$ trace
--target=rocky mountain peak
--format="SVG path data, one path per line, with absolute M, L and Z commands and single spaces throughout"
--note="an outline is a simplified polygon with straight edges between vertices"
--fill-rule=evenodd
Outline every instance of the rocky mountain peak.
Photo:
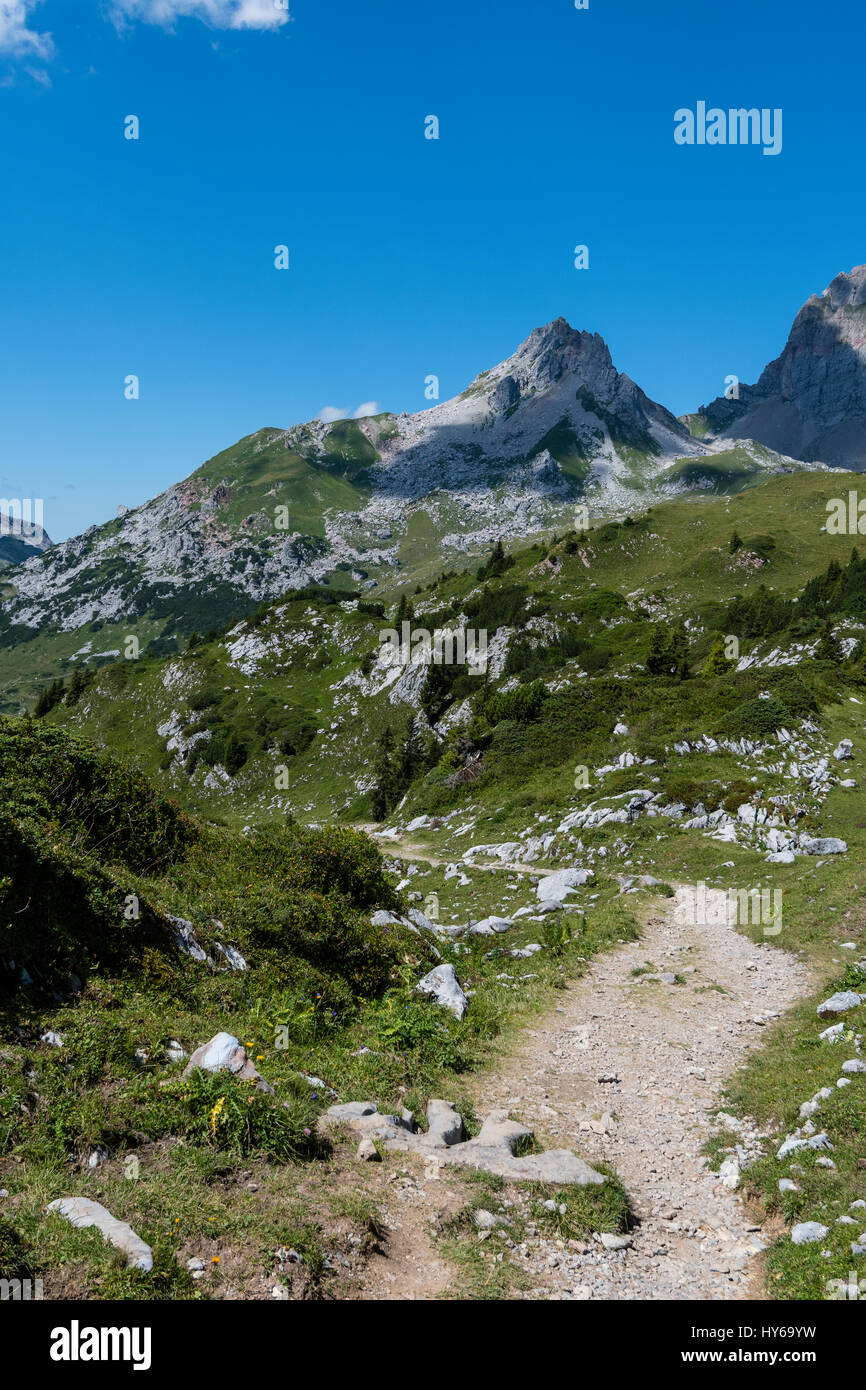
M 738 399 L 718 398 L 699 412 L 712 432 L 728 438 L 751 438 L 783 454 L 806 461 L 866 471 L 866 265 L 837 275 L 822 295 L 812 295 L 797 313 L 782 354 L 767 366 L 755 386 L 740 385 Z
M 831 308 L 835 311 L 842 308 L 860 308 L 866 305 L 866 264 L 854 268 L 848 273 L 843 272 L 836 276 L 821 298 L 829 300 Z
M 515 353 L 494 371 L 503 380 L 510 376 L 518 385 L 523 395 L 533 391 L 545 391 L 565 378 L 574 377 L 584 380 L 599 373 L 607 374 L 614 370 L 609 350 L 604 340 L 600 335 L 574 329 L 564 317 L 559 317 L 546 325 L 536 328 L 518 348 Z

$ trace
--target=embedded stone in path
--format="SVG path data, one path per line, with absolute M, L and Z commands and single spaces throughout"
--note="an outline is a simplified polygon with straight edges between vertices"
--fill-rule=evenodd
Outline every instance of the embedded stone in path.
M 324 1130 L 341 1123 L 359 1137 L 380 1141 L 386 1150 L 412 1151 L 435 1156 L 444 1163 L 474 1168 L 514 1181 L 534 1181 L 565 1185 L 601 1185 L 607 1180 L 570 1150 L 555 1150 L 517 1157 L 515 1151 L 519 1144 L 532 1139 L 534 1132 L 508 1118 L 505 1112 L 497 1111 L 489 1114 L 476 1138 L 463 1140 L 463 1123 L 452 1102 L 432 1099 L 427 1106 L 428 1133 L 415 1133 L 413 1122 L 394 1115 L 380 1114 L 373 1103 L 359 1102 L 333 1106 L 319 1119 L 320 1127 Z
M 68 1197 L 55 1200 L 48 1205 L 47 1210 L 56 1212 L 78 1228 L 97 1227 L 105 1240 L 127 1256 L 127 1268 L 135 1268 L 147 1273 L 153 1268 L 153 1253 L 151 1248 L 140 1238 L 129 1224 L 114 1218 L 108 1210 L 98 1202 L 80 1197 Z

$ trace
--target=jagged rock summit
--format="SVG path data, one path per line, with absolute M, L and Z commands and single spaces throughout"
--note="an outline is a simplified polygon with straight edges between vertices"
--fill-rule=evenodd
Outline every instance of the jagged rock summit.
M 602 336 L 573 329 L 562 316 L 532 332 L 514 354 L 495 367 L 481 373 L 462 394 L 419 414 L 396 416 L 398 438 L 383 454 L 383 477 L 393 479 L 398 463 L 401 480 L 414 491 L 461 481 L 460 475 L 449 479 L 450 465 L 481 450 L 490 460 L 530 460 L 553 455 L 571 477 L 584 482 L 593 458 L 612 454 L 619 447 L 653 455 L 698 452 L 686 429 L 668 410 L 649 399 L 633 381 L 615 368 Z M 438 477 L 413 477 L 417 464 L 427 461 L 439 464 Z
M 779 452 L 807 462 L 818 462 L 861 471 L 866 470 L 866 264 L 838 275 L 821 295 L 812 295 L 798 312 L 782 354 L 767 366 L 756 385 L 739 387 L 739 400 L 718 398 L 699 412 L 711 431 L 724 438 L 752 438 Z

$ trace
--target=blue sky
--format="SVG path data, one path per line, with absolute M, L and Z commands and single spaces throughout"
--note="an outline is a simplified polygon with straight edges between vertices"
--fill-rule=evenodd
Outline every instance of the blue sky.
M 0 496 L 44 497 L 46 529 L 59 539 L 152 496 L 246 433 L 372 402 L 393 410 L 425 408 L 424 378 L 439 375 L 443 400 L 511 351 L 536 326 L 558 315 L 606 337 L 616 365 L 677 414 L 720 394 L 729 372 L 748 382 L 781 350 L 794 312 L 838 272 L 866 260 L 859 70 L 866 20 L 847 0 L 733 0 L 713 6 L 689 0 L 593 0 L 581 11 L 569 0 L 440 0 L 435 6 L 391 0 L 290 0 L 290 16 L 271 0 L 0 0 L 0 304 Z M 785 141 L 778 158 L 753 147 L 680 147 L 673 142 L 674 111 L 703 99 L 710 105 L 783 108 Z M 574 270 L 573 247 L 590 247 L 590 269 Z M 124 117 L 140 117 L 140 140 L 124 140 Z M 290 270 L 273 268 L 277 244 L 290 247 Z M 140 400 L 124 399 L 124 379 L 140 377 Z M 440 140 L 424 140 L 424 120 L 436 114 Z

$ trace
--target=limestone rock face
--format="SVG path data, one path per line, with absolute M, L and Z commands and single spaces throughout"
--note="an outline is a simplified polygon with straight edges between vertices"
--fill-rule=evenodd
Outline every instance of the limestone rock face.
M 755 386 L 739 385 L 739 400 L 717 399 L 700 411 L 715 432 L 729 438 L 752 438 L 779 452 L 807 462 L 817 461 L 860 471 L 866 470 L 866 265 L 838 275 L 821 295 L 812 295 L 797 314 L 782 354 L 767 366 Z

